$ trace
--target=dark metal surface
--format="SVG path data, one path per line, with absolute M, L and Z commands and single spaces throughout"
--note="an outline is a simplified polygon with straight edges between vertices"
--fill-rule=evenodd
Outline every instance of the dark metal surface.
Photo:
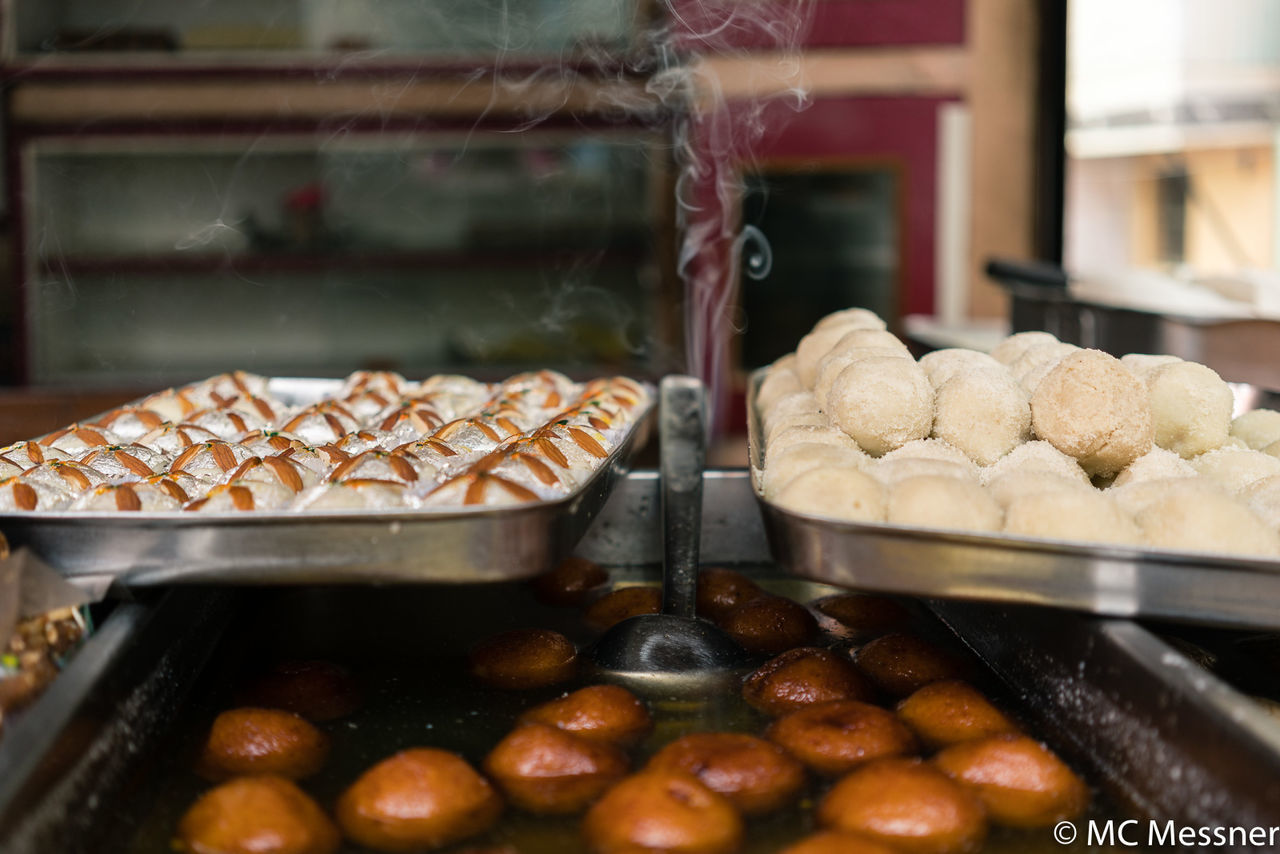
M 1096 545 L 999 534 L 975 534 L 884 523 L 854 523 L 790 512 L 760 497 L 758 478 L 763 466 L 762 433 L 753 401 L 764 371 L 757 371 L 750 380 L 748 406 L 753 484 L 774 558 L 792 572 L 818 581 L 866 590 L 933 597 L 1048 605 L 1113 616 L 1144 616 L 1224 626 L 1280 627 L 1280 561 L 1215 554 L 1161 551 L 1131 546 Z
M 1000 676 L 1075 749 L 1075 759 L 1086 762 L 1111 791 L 1150 817 L 1198 826 L 1268 827 L 1280 825 L 1280 723 L 1256 704 L 1135 623 L 1095 619 L 1042 608 L 989 606 L 951 601 L 933 601 L 931 608 Z
M 181 706 L 230 617 L 234 597 L 226 591 L 186 590 L 169 592 L 153 604 L 121 603 L 32 708 L 0 740 L 0 850 L 10 854 L 97 854 L 99 831 L 115 819 L 107 793 L 128 791 L 139 770 L 139 761 Z
M 575 554 L 609 565 L 657 565 L 664 557 L 661 528 L 653 523 L 660 500 L 660 476 L 655 470 L 638 470 L 630 473 L 621 481 L 593 524 L 575 550 Z M 745 469 L 708 471 L 703 474 L 700 547 L 703 563 L 743 563 L 760 562 L 770 553 L 762 525 L 760 508 L 751 489 L 749 472 Z

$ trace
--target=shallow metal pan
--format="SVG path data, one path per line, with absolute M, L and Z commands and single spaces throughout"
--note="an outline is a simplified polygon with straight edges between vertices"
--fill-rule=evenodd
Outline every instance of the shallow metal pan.
M 1280 563 L 1269 560 L 1052 541 L 1007 535 L 978 535 L 880 523 L 850 523 L 787 511 L 762 498 L 760 476 L 763 466 L 763 433 L 754 401 L 764 374 L 763 369 L 752 374 L 748 392 L 748 419 L 752 486 L 761 507 L 766 532 L 776 561 L 798 575 L 846 587 L 936 597 L 1048 605 L 1116 616 L 1145 616 L 1229 626 L 1280 627 Z
M 648 436 L 652 402 L 598 469 L 581 487 L 561 499 L 506 507 L 442 509 L 358 510 L 317 513 L 264 512 L 242 513 L 0 513 L 0 529 L 14 547 L 26 546 L 63 574 L 88 585 L 111 580 L 130 585 L 185 583 L 284 584 L 385 581 L 473 582 L 525 578 L 544 571 L 568 554 L 592 521 Z M 271 392 L 289 403 L 306 403 L 338 388 L 340 380 L 272 380 Z

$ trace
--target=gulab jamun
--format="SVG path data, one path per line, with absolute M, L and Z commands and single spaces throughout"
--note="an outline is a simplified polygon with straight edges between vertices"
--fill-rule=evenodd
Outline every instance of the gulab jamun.
M 814 833 L 802 839 L 783 850 L 780 854 L 896 854 L 895 850 L 882 843 L 860 834 L 831 830 Z
M 740 847 L 743 837 L 742 819 L 727 799 L 702 784 L 695 776 L 677 772 L 646 771 L 623 780 L 612 788 L 588 810 L 583 823 L 583 833 L 590 848 L 597 854 L 637 854 L 641 852 L 672 852 L 676 854 L 730 854 Z
M 441 847 L 485 831 L 496 821 L 503 808 L 502 799 L 490 783 L 460 757 L 448 751 L 431 748 L 415 748 L 398 753 L 367 770 L 339 797 L 336 807 L 338 822 L 347 836 L 358 844 L 381 851 L 404 852 Z
M 747 733 L 692 733 L 679 738 L 662 748 L 650 761 L 646 770 L 683 772 L 696 776 L 704 785 L 724 796 L 744 815 L 758 815 L 780 808 L 795 798 L 806 780 L 804 766 L 776 744 Z
M 290 780 L 274 776 L 253 776 L 233 779 L 206 792 L 188 809 L 179 822 L 174 846 L 177 850 L 194 854 L 333 854 L 340 845 L 339 830 L 314 801 Z
M 897 713 L 927 747 L 937 748 L 1003 733 L 1017 733 L 1018 727 L 977 690 L 967 683 L 959 680 L 944 680 L 925 685 L 898 704 Z
M 987 822 L 983 806 L 976 796 L 930 765 L 919 760 L 887 759 L 866 765 L 838 781 L 820 803 L 817 813 L 819 823 L 829 828 L 863 834 L 908 854 L 971 854 L 981 848 L 987 834 Z
M 483 769 L 497 784 L 512 803 L 530 813 L 560 815 L 581 812 L 594 801 L 611 785 L 627 775 L 630 761 L 617 746 L 587 739 L 551 726 L 535 723 L 519 726 L 499 742 L 484 760 Z
M 594 601 L 584 612 L 584 619 L 588 626 L 598 632 L 603 632 L 626 619 L 645 614 L 655 614 L 661 611 L 661 590 L 655 587 L 645 586 L 634 586 L 619 589 L 611 592 Z
M 748 600 L 729 611 L 717 624 L 748 652 L 773 655 L 810 643 L 817 636 L 818 629 L 816 620 L 804 606 L 784 597 L 768 595 Z
M 882 636 L 860 647 L 854 655 L 854 662 L 863 673 L 884 692 L 896 697 L 905 697 L 927 684 L 941 680 L 963 678 L 963 666 L 956 657 L 929 642 L 914 635 L 895 633 Z
M 906 607 L 890 598 L 861 594 L 837 594 L 818 599 L 811 603 L 811 607 L 840 624 L 841 628 L 854 640 L 870 639 L 902 628 L 911 621 L 912 615 Z
M 838 700 L 870 700 L 875 692 L 864 676 L 859 673 L 848 657 L 828 650 L 814 647 L 799 647 L 783 653 L 767 662 L 747 677 L 743 684 L 743 697 L 748 704 L 767 715 L 778 716 L 818 703 Z
M 765 733 L 767 737 L 780 745 L 807 766 L 824 775 L 836 776 L 875 759 L 914 754 L 918 744 L 908 728 L 890 712 L 877 706 L 857 701 L 845 700 L 818 704 L 806 707 L 775 720 Z
M 545 629 L 517 629 L 500 633 L 483 640 L 473 646 L 468 655 L 470 671 L 475 678 L 492 687 L 513 690 L 525 690 L 557 684 L 569 680 L 576 672 L 577 652 L 573 643 L 561 633 Z
M 738 572 L 723 568 L 708 568 L 698 573 L 696 599 L 696 610 L 698 615 L 717 623 L 736 607 L 744 602 L 767 595 L 755 582 Z
M 580 606 L 585 603 L 591 592 L 605 584 L 609 578 L 608 573 L 595 562 L 579 557 L 568 557 L 551 570 L 533 579 L 530 584 L 537 599 L 546 604 L 556 606 Z
M 329 738 L 299 714 L 278 709 L 252 708 L 238 708 L 222 712 L 215 718 L 196 766 L 197 773 L 208 779 L 217 781 L 244 775 L 275 775 L 296 780 L 310 776 L 318 772 L 326 760 L 329 749 Z
M 1080 814 L 1088 805 L 1089 793 L 1087 786 L 1050 750 L 1035 740 L 1021 735 L 1006 734 L 957 744 L 940 751 L 933 761 L 943 772 L 974 791 L 986 807 L 993 821 L 1007 826 L 1030 828 L 1046 827 Z
M 362 701 L 360 689 L 354 677 L 345 667 L 329 661 L 302 660 L 281 662 L 252 681 L 243 693 L 245 705 L 282 709 L 299 715 L 313 722 L 321 722 L 349 716 L 360 707 Z
M 629 691 L 621 686 L 604 684 L 585 687 L 527 710 L 517 720 L 521 723 L 539 723 L 553 726 L 589 740 L 627 747 L 636 744 L 650 732 L 653 726 L 652 718 L 645 704 Z

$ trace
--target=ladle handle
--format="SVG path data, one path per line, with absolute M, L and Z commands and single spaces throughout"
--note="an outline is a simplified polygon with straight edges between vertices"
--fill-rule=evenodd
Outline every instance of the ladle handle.
M 663 614 L 694 618 L 695 610 L 703 484 L 702 479 L 706 453 L 706 406 L 703 385 L 698 379 L 686 376 L 668 376 L 662 380 L 660 388 L 660 440 L 664 558 L 662 609 Z

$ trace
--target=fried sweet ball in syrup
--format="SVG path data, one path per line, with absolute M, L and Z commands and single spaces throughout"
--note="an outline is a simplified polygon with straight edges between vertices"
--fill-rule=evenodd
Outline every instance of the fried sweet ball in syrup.
M 927 684 L 945 679 L 961 678 L 964 674 L 962 664 L 951 655 L 933 644 L 914 635 L 895 633 L 877 638 L 858 649 L 854 656 L 854 661 L 858 668 L 885 693 L 899 697 L 907 696 Z
M 647 852 L 672 852 L 676 854 L 729 854 L 738 850 L 743 838 L 742 819 L 728 800 L 704 785 L 696 777 L 678 772 L 645 771 L 624 780 L 608 791 L 587 813 L 583 823 L 583 833 L 591 850 L 597 854 L 643 854 Z
M 584 621 L 595 631 L 602 632 L 624 620 L 638 615 L 659 613 L 661 606 L 661 590 L 655 587 L 635 586 L 618 589 L 598 599 L 587 608 L 584 614 Z
M 664 747 L 648 762 L 647 771 L 676 771 L 694 775 L 706 786 L 724 796 L 744 815 L 757 815 L 773 811 L 794 800 L 805 781 L 804 766 L 776 744 L 745 733 L 694 733 L 679 738 Z
M 708 568 L 699 572 L 697 581 L 696 610 L 698 615 L 718 623 L 733 609 L 747 601 L 767 595 L 756 583 L 744 575 L 735 571 L 723 568 Z
M 511 690 L 525 690 L 557 684 L 571 679 L 576 670 L 577 652 L 573 643 L 560 633 L 544 629 L 517 629 L 496 634 L 475 644 L 468 653 L 469 668 L 473 676 L 489 686 Z
M 546 604 L 558 606 L 580 606 L 584 604 L 590 593 L 608 581 L 608 573 L 596 563 L 580 557 L 569 557 L 548 572 L 533 579 L 530 584 L 538 600 Z
M 606 788 L 624 777 L 629 772 L 629 761 L 618 747 L 598 741 L 591 741 L 552 726 L 537 723 L 519 726 L 497 744 L 484 761 L 483 769 L 499 786 L 514 805 L 533 813 L 559 815 L 579 813 L 598 798 Z
M 355 679 L 347 669 L 333 662 L 314 660 L 281 662 L 251 682 L 244 693 L 245 704 L 287 710 L 315 722 L 322 722 L 347 716 L 359 708 L 362 702 L 361 692 Z
M 746 601 L 730 611 L 719 623 L 720 627 L 745 649 L 750 652 L 774 655 L 811 642 L 818 632 L 817 622 L 805 607 L 785 597 L 768 595 Z
M 622 686 L 604 684 L 586 687 L 525 711 L 518 719 L 518 723 L 538 723 L 553 726 L 592 741 L 614 744 L 625 747 L 635 745 L 654 728 L 652 718 L 645 704 Z
M 814 704 L 837 700 L 870 700 L 874 694 L 872 687 L 847 657 L 828 650 L 814 647 L 799 647 L 787 651 L 767 662 L 747 677 L 743 684 L 743 697 L 748 704 L 760 711 L 773 716 L 783 715 Z
M 898 715 L 927 747 L 937 748 L 994 735 L 1018 732 L 1017 726 L 993 705 L 977 690 L 967 683 L 957 680 L 943 680 L 926 685 L 899 703 L 897 707 Z
M 243 775 L 275 775 L 296 780 L 310 776 L 319 771 L 328 756 L 329 738 L 304 718 L 294 713 L 282 710 L 249 707 L 224 711 L 215 719 L 196 766 L 197 773 L 208 779 L 217 781 Z
M 797 842 L 783 850 L 780 854 L 896 854 L 895 849 L 864 835 L 844 831 L 828 830 L 815 833 Z
M 815 600 L 810 604 L 818 612 L 838 622 L 854 640 L 870 639 L 903 627 L 911 621 L 911 612 L 894 600 L 885 597 L 857 594 L 836 594 Z
M 1009 826 L 1030 828 L 1047 827 L 1080 814 L 1088 806 L 1089 794 L 1087 786 L 1056 755 L 1041 744 L 1025 736 L 1005 734 L 954 745 L 940 752 L 933 761 L 942 771 L 974 791 L 984 804 L 993 821 Z
M 983 805 L 976 796 L 930 765 L 919 760 L 888 759 L 866 765 L 838 781 L 822 800 L 817 813 L 819 823 L 828 828 L 864 834 L 907 854 L 971 854 L 981 848 L 987 832 L 987 823 Z
M 331 854 L 339 849 L 340 837 L 338 830 L 316 803 L 289 780 L 273 776 L 254 776 L 234 779 L 206 792 L 188 809 L 179 822 L 174 849 L 192 854 Z
M 495 822 L 502 810 L 502 799 L 487 780 L 456 754 L 433 748 L 417 748 L 404 751 L 382 761 L 365 772 L 339 797 L 336 807 L 338 821 L 346 835 L 358 844 L 381 851 L 396 852 L 420 851 L 444 846 L 482 832 Z
M 917 748 L 916 740 L 908 728 L 890 712 L 877 706 L 850 700 L 829 702 L 806 707 L 776 720 L 766 731 L 766 736 L 783 747 L 807 766 L 822 774 L 836 776 L 875 759 L 914 754 Z

